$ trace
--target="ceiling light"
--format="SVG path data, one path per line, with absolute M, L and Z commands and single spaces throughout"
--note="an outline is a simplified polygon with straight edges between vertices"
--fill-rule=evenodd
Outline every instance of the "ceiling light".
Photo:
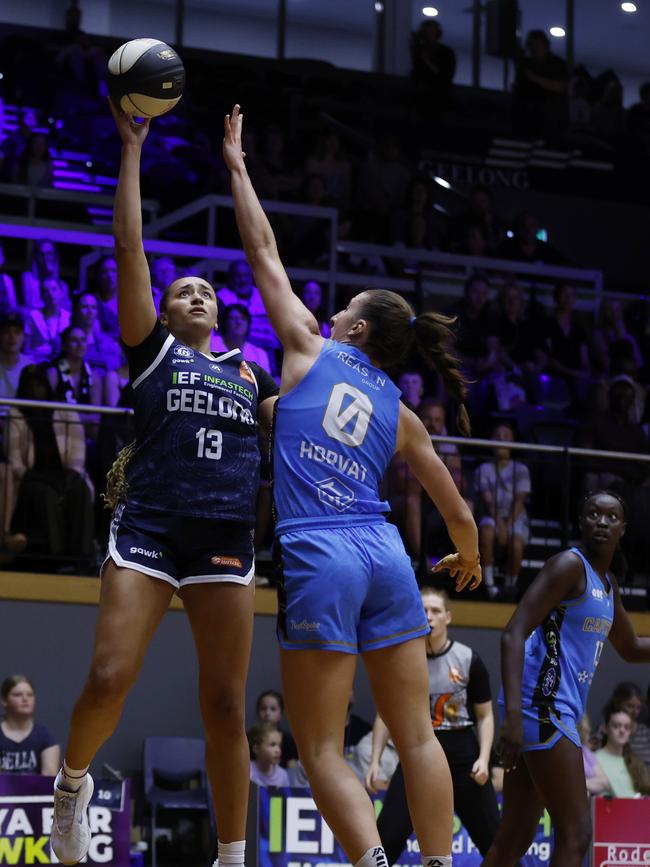
M 563 27 L 557 26 L 552 26 L 549 31 L 552 36 L 558 38 L 562 38 L 566 36 L 566 32 Z
M 621 11 L 628 13 L 635 13 L 637 10 L 637 6 L 632 2 L 621 2 Z
M 446 189 L 451 189 L 451 185 L 448 181 L 443 178 L 439 176 L 434 176 L 433 179 L 435 183 Z
M 380 13 L 384 11 L 384 6 L 382 2 L 375 2 L 374 4 L 374 8 L 377 13 Z
M 427 17 L 436 17 L 439 13 L 437 8 L 429 6 L 422 8 L 422 14 Z

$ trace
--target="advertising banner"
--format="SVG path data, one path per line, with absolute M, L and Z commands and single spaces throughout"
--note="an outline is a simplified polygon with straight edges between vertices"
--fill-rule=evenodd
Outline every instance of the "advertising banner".
M 300 788 L 259 788 L 259 867 L 320 867 L 324 865 L 334 865 L 342 867 L 349 864 L 346 857 L 326 823 L 322 820 L 308 789 Z M 525 867 L 539 867 L 550 862 L 552 846 L 550 818 L 545 813 L 538 827 L 536 837 L 528 853 L 520 863 Z M 454 822 L 453 855 L 454 867 L 478 867 L 482 862 L 482 858 L 456 816 Z M 399 863 L 403 867 L 421 867 L 420 852 L 415 836 L 411 836 Z M 382 808 L 382 794 L 373 797 L 377 816 Z
M 644 799 L 604 798 L 600 797 L 593 800 L 593 867 L 635 867 L 635 865 L 650 866 L 650 800 Z
M 50 847 L 49 837 L 52 825 L 53 807 L 53 778 L 33 775 L 8 774 L 0 776 L 0 865 L 15 865 L 20 866 L 59 863 Z M 130 827 L 129 782 L 95 781 L 95 789 L 89 812 L 92 839 L 89 854 L 85 864 L 118 867 L 129 867 Z

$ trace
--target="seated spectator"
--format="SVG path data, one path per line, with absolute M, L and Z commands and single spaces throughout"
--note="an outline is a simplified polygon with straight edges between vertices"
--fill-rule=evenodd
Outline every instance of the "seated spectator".
M 467 248 L 468 231 L 472 230 L 478 233 L 484 246 L 484 252 L 472 252 L 468 249 L 464 250 L 471 255 L 492 255 L 495 251 L 505 236 L 504 227 L 494 213 L 492 205 L 491 194 L 489 188 L 480 184 L 475 184 L 470 191 L 467 209 L 455 218 L 452 231 L 452 248 L 462 250 L 464 239 Z
M 534 264 L 562 265 L 567 264 L 567 260 L 549 243 L 539 239 L 540 224 L 537 215 L 531 212 L 524 212 L 516 218 L 513 231 L 513 236 L 505 239 L 500 245 L 496 254 L 499 258 Z
M 102 400 L 101 389 L 101 381 L 93 377 L 91 370 L 85 359 L 86 351 L 86 334 L 80 327 L 70 326 L 61 334 L 61 352 L 47 371 L 54 401 L 73 404 L 100 405 Z
M 424 396 L 424 381 L 421 373 L 417 371 L 412 370 L 403 372 L 399 377 L 397 381 L 397 385 L 401 392 L 401 399 L 412 411 L 417 411 Z
M 29 270 L 23 273 L 21 290 L 23 307 L 28 311 L 45 306 L 41 289 L 44 279 L 51 278 L 58 282 L 60 287 L 61 307 L 67 310 L 71 310 L 71 300 L 68 285 L 60 278 L 58 253 L 54 243 L 48 239 L 42 239 L 34 242 L 31 257 Z
M 463 299 L 450 310 L 450 315 L 458 317 L 456 349 L 463 360 L 468 372 L 471 376 L 483 375 L 498 368 L 499 361 L 496 349 L 496 325 L 488 305 L 489 285 L 485 276 L 476 272 L 465 282 Z M 490 337 L 494 338 L 492 353 L 488 348 L 488 341 Z
M 511 451 L 507 446 L 495 448 L 495 459 L 484 463 L 478 467 L 475 484 L 479 503 L 479 543 L 484 580 L 488 593 L 492 598 L 498 592 L 494 580 L 495 550 L 506 553 L 504 589 L 510 592 L 515 586 L 519 575 L 524 549 L 529 539 L 529 525 L 526 504 L 531 492 L 530 472 L 524 463 L 511 459 Z M 513 431 L 508 425 L 499 424 L 492 430 L 491 439 L 507 443 L 515 441 Z
M 394 210 L 403 207 L 405 200 L 405 193 L 411 178 L 411 171 L 403 159 L 400 147 L 396 138 L 390 135 L 384 135 L 378 142 L 376 148 L 360 166 L 356 195 L 357 216 L 356 229 L 359 239 L 377 243 L 386 243 L 389 239 L 389 228 L 390 216 Z
M 420 177 L 412 180 L 406 192 L 406 201 L 404 206 L 392 212 L 390 219 L 390 243 L 395 244 L 400 244 L 410 248 L 431 250 L 440 248 L 442 244 L 442 232 L 433 207 L 433 193 L 432 186 L 427 178 Z
M 60 766 L 60 748 L 50 731 L 42 724 L 34 721 L 35 705 L 34 689 L 28 678 L 22 675 L 15 675 L 5 679 L 0 688 L 0 696 L 5 715 L 0 725 L 0 774 L 34 774 L 55 777 Z
M 35 132 L 30 137 L 12 172 L 12 182 L 33 187 L 51 187 L 53 182 L 53 172 L 52 161 L 50 156 L 47 136 L 42 133 Z
M 443 30 L 438 21 L 427 19 L 421 23 L 419 28 L 412 36 L 411 43 L 412 79 L 414 83 L 422 92 L 422 106 L 434 110 L 447 107 L 451 99 L 451 89 L 456 69 L 456 54 L 452 48 L 442 43 Z M 424 101 L 425 94 L 428 98 Z
M 6 259 L 3 245 L 0 239 L 0 314 L 17 309 L 18 303 L 15 288 L 14 279 L 5 271 Z
M 611 353 L 612 345 L 621 341 L 628 343 L 632 350 L 636 370 L 643 368 L 643 358 L 637 340 L 629 331 L 625 322 L 623 306 L 620 300 L 613 298 L 603 300 L 599 310 L 597 326 L 592 335 L 592 353 L 597 371 L 606 375 L 611 373 Z
M 516 371 L 524 373 L 538 373 L 546 363 L 546 357 L 544 339 L 540 332 L 539 324 L 526 319 L 526 307 L 524 293 L 521 287 L 512 281 L 504 284 L 499 293 L 495 327 L 497 342 L 493 342 L 494 338 L 487 338 L 488 349 L 498 354 L 500 365 L 505 371 Z
M 279 348 L 279 342 L 269 322 L 259 290 L 254 286 L 252 269 L 245 259 L 240 259 L 232 262 L 228 270 L 228 285 L 217 291 L 217 298 L 221 305 L 226 306 L 238 303 L 244 305 L 248 310 L 251 316 L 250 342 L 265 348 L 275 349 Z
M 0 397 L 15 397 L 21 372 L 25 366 L 33 363 L 33 357 L 23 351 L 26 339 L 24 318 L 20 312 L 7 312 L 0 316 Z
M 622 682 L 616 686 L 611 696 L 611 702 L 629 715 L 632 722 L 629 741 L 629 746 L 633 753 L 643 761 L 646 767 L 650 769 L 650 728 L 639 719 L 643 708 L 643 701 L 641 691 L 637 684 L 630 682 Z
M 647 152 L 650 152 L 650 81 L 642 84 L 639 90 L 640 101 L 636 103 L 628 110 L 627 121 L 629 131 L 636 136 Z
M 282 747 L 282 733 L 273 723 L 263 722 L 252 727 L 248 734 L 249 742 L 253 757 L 250 768 L 250 779 L 258 785 L 265 786 L 283 787 L 289 785 L 289 777 L 286 770 L 280 766 Z
M 72 411 L 47 410 L 43 408 L 25 408 L 21 411 L 12 408 L 8 432 L 7 457 L 18 492 L 11 526 L 12 532 L 26 535 L 28 552 L 57 555 L 67 554 L 76 557 L 87 557 L 91 553 L 93 541 L 93 504 L 94 490 L 85 469 L 86 455 L 86 439 L 78 414 Z M 45 367 L 41 365 L 29 365 L 22 370 L 16 397 L 27 400 L 52 401 L 53 395 Z
M 430 398 L 425 398 L 421 402 L 417 410 L 418 415 L 430 435 L 441 436 L 449 436 L 446 424 L 446 407 L 442 401 Z M 449 471 L 459 491 L 463 491 L 461 460 L 457 446 L 451 443 L 433 442 L 434 448 L 437 453 Z
M 212 352 L 222 354 L 234 349 L 239 348 L 247 361 L 254 362 L 268 372 L 272 372 L 269 356 L 265 350 L 248 341 L 251 325 L 251 315 L 247 307 L 242 304 L 231 304 L 224 308 L 218 323 L 219 330 L 212 335 L 210 345 Z
M 565 60 L 551 51 L 549 38 L 543 30 L 531 30 L 527 36 L 525 44 L 526 54 L 517 62 L 515 82 L 513 90 L 513 106 L 514 122 L 516 131 L 526 136 L 553 136 L 558 134 L 566 127 L 567 115 L 568 68 Z
M 490 255 L 487 243 L 487 238 L 482 225 L 477 223 L 472 224 L 468 224 L 463 228 L 463 232 L 458 239 L 458 245 L 457 252 L 465 255 L 477 257 L 486 257 Z
M 154 302 L 157 312 L 159 312 L 160 300 L 165 291 L 178 276 L 178 270 L 174 261 L 170 256 L 162 256 L 153 257 L 150 266 L 150 275 L 152 291 L 154 298 Z
M 330 130 L 324 135 L 320 136 L 316 148 L 306 161 L 306 173 L 315 174 L 323 178 L 326 194 L 340 206 L 345 206 L 349 203 L 351 183 L 351 164 L 342 148 L 340 137 L 336 132 Z
M 325 338 L 329 338 L 331 333 L 331 329 L 328 316 L 323 303 L 323 293 L 321 285 L 313 279 L 306 282 L 300 294 L 300 297 L 306 307 L 314 316 L 318 323 L 321 335 Z
M 77 296 L 72 321 L 73 325 L 83 330 L 86 337 L 86 351 L 85 360 L 93 372 L 102 376 L 111 371 L 118 371 L 127 364 L 120 346 L 116 340 L 101 330 L 99 319 L 99 301 L 94 294 L 87 292 Z M 116 405 L 110 402 L 105 405 Z
M 595 752 L 596 759 L 609 783 L 609 792 L 612 796 L 630 798 L 650 794 L 650 779 L 645 764 L 632 751 L 629 743 L 632 727 L 632 720 L 629 714 L 610 701 L 603 711 L 605 734 L 603 747 Z
M 587 336 L 585 331 L 575 317 L 574 310 L 576 302 L 575 289 L 569 283 L 561 282 L 556 285 L 554 292 L 555 308 L 553 314 L 546 322 L 545 335 L 547 357 L 546 370 L 564 378 L 571 387 L 574 397 L 580 399 L 584 394 L 590 373 L 590 365 Z
M 63 307 L 63 291 L 60 280 L 51 276 L 45 278 L 41 285 L 41 293 L 43 301 L 43 309 L 34 309 L 30 311 L 26 329 L 28 336 L 27 344 L 29 353 L 39 361 L 50 360 L 56 356 L 60 350 L 62 332 L 69 327 L 71 320 L 71 313 Z
M 593 796 L 606 794 L 609 793 L 609 782 L 602 770 L 595 755 L 590 746 L 591 736 L 592 738 L 591 725 L 588 717 L 585 713 L 577 725 L 577 729 L 581 739 L 582 755 L 588 794 Z
M 267 690 L 259 695 L 256 702 L 256 717 L 258 722 L 274 724 L 282 733 L 282 759 L 280 764 L 284 767 L 291 766 L 298 758 L 297 747 L 293 738 L 285 726 L 281 726 L 284 712 L 284 703 L 282 694 L 275 690 Z
M 99 304 L 99 319 L 101 330 L 115 340 L 119 340 L 120 334 L 118 318 L 117 291 L 118 286 L 117 282 L 118 276 L 116 259 L 111 254 L 102 258 L 98 265 L 98 280 L 96 294 Z

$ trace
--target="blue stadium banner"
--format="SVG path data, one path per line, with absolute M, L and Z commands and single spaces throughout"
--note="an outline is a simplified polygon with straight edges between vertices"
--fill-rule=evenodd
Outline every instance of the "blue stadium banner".
M 339 867 L 348 867 L 349 862 L 326 823 L 322 820 L 308 789 L 300 788 L 260 788 L 258 797 L 259 811 L 259 867 L 320 867 L 324 865 L 335 865 Z M 539 867 L 550 862 L 552 843 L 550 818 L 546 812 L 539 824 L 535 839 L 528 853 L 521 862 L 522 867 Z M 483 859 L 456 816 L 454 822 L 453 855 L 454 867 L 479 867 Z M 413 835 L 408 841 L 406 849 L 399 861 L 400 867 L 421 867 L 419 847 Z M 381 811 L 383 798 L 381 794 L 373 797 L 376 815 Z

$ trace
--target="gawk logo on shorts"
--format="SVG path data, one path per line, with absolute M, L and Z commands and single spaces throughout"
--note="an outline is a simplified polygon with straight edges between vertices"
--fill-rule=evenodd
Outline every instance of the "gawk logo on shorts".
M 131 554 L 139 554 L 146 557 L 154 559 L 159 559 L 163 557 L 162 552 L 153 550 L 145 549 L 141 547 L 131 546 L 130 551 Z

